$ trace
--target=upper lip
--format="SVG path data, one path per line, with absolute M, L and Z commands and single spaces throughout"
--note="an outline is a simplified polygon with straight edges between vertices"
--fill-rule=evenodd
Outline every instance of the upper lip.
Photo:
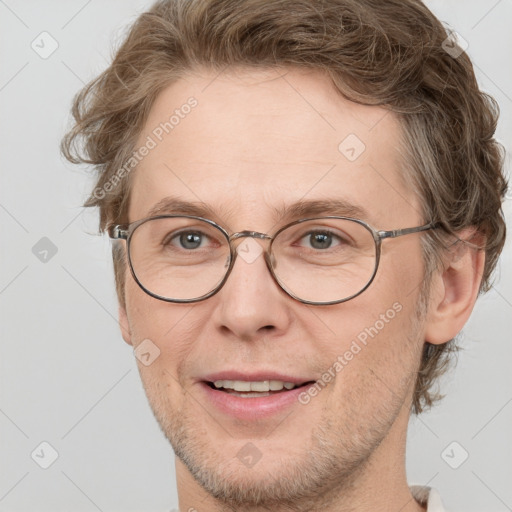
M 257 382 L 273 380 L 292 383 L 297 385 L 316 380 L 314 378 L 286 375 L 282 373 L 271 371 L 247 371 L 247 372 L 232 370 L 226 370 L 209 374 L 204 376 L 198 380 L 212 382 L 223 380 Z

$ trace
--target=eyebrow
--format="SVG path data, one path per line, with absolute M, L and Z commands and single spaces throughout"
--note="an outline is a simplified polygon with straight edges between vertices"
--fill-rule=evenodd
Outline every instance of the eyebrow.
M 309 217 L 327 215 L 351 217 L 367 221 L 369 216 L 367 211 L 361 206 L 340 198 L 327 198 L 318 200 L 300 200 L 290 204 L 272 208 L 274 216 L 277 222 L 291 221 Z M 164 198 L 154 205 L 147 213 L 146 217 L 150 217 L 167 214 L 188 215 L 196 216 L 210 219 L 216 221 L 222 222 L 222 219 L 233 215 L 234 212 L 232 203 L 230 206 L 223 205 L 223 212 L 218 211 L 212 206 L 200 201 L 194 202 L 185 201 L 176 197 L 170 196 Z

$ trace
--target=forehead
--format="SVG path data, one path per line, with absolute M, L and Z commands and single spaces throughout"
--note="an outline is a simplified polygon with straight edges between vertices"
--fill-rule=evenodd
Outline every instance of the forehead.
M 202 70 L 187 74 L 164 89 L 154 103 L 139 138 L 137 148 L 149 143 L 152 147 L 141 160 L 132 176 L 132 195 L 130 203 L 130 221 L 145 216 L 153 206 L 167 196 L 179 197 L 185 201 L 201 202 L 234 214 L 250 217 L 255 211 L 274 210 L 303 199 L 329 199 L 335 196 L 362 207 L 372 203 L 377 217 L 381 206 L 374 200 L 378 197 L 402 203 L 403 208 L 411 207 L 415 199 L 405 190 L 401 174 L 402 161 L 399 150 L 400 128 L 395 116 L 383 108 L 357 104 L 342 98 L 328 77 L 319 72 L 296 69 L 265 69 L 261 70 L 237 68 L 222 73 Z

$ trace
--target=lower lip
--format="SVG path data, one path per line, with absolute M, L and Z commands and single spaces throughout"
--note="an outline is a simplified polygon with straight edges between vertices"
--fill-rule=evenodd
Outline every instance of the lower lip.
M 225 414 L 244 420 L 256 420 L 269 417 L 290 408 L 293 404 L 300 405 L 298 397 L 303 391 L 312 385 L 311 383 L 289 390 L 283 391 L 266 396 L 260 397 L 251 397 L 245 398 L 212 388 L 205 382 L 201 382 L 200 385 L 210 402 L 218 409 Z

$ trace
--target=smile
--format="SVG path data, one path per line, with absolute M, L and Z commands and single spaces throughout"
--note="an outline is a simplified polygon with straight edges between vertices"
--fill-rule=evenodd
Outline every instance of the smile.
M 274 415 L 299 404 L 299 394 L 315 382 L 314 380 L 298 382 L 292 382 L 285 380 L 270 379 L 258 380 L 242 380 L 216 379 L 211 381 L 202 381 L 201 386 L 209 403 L 220 412 L 231 417 L 244 420 L 260 420 Z
M 290 390 L 300 386 L 302 384 L 296 384 L 291 382 L 287 382 L 276 380 L 250 381 L 233 380 L 220 380 L 213 382 L 214 387 L 223 391 L 225 391 L 233 395 L 246 398 L 268 396 L 272 394 L 278 393 L 284 390 Z

